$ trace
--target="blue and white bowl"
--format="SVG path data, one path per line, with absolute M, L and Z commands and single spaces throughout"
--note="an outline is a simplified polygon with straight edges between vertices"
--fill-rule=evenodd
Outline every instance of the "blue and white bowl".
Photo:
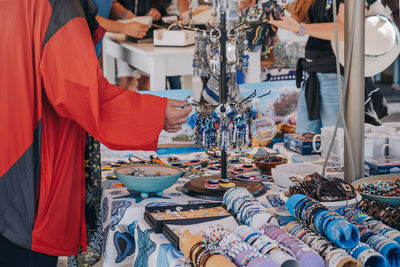
M 389 174 L 385 175 L 382 175 L 372 176 L 354 181 L 352 184 L 356 190 L 358 190 L 361 184 L 365 183 L 369 184 L 376 181 L 387 181 L 392 180 L 394 181 L 400 179 L 400 174 Z M 388 204 L 396 206 L 400 206 L 400 197 L 395 197 L 375 195 L 360 192 L 363 198 L 371 198 L 379 200 Z
M 155 193 L 158 195 L 162 195 L 162 191 L 172 186 L 181 177 L 182 173 L 180 169 L 173 167 L 165 165 L 156 165 L 151 164 L 147 165 L 141 164 L 135 164 L 133 165 L 125 166 L 117 168 L 114 171 L 118 179 L 122 184 L 128 188 L 142 193 L 141 195 L 143 198 L 148 197 L 148 193 Z M 151 173 L 155 173 L 159 172 L 162 176 L 157 176 L 139 177 L 130 175 L 131 169 L 139 168 L 144 171 Z

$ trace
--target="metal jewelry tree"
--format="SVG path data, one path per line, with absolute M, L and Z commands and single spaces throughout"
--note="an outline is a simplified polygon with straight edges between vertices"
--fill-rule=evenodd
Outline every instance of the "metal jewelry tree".
M 248 65 L 247 42 L 245 31 L 238 29 L 244 24 L 227 29 L 228 0 L 214 0 L 214 5 L 219 23 L 218 27 L 212 27 L 209 32 L 202 30 L 196 30 L 195 35 L 196 39 L 193 63 L 194 73 L 203 77 L 208 77 L 211 75 L 219 75 L 219 105 L 201 104 L 193 100 L 189 101 L 195 106 L 198 113 L 195 130 L 195 135 L 196 145 L 207 150 L 218 148 L 221 152 L 221 174 L 220 178 L 223 182 L 218 185 L 229 184 L 236 186 L 245 186 L 251 191 L 256 194 L 261 194 L 265 188 L 260 182 L 256 183 L 246 184 L 235 181 L 234 185 L 227 180 L 227 150 L 251 146 L 250 124 L 252 113 L 252 108 L 251 104 L 252 100 L 258 99 L 268 94 L 256 98 L 256 91 L 245 99 L 237 103 L 228 103 L 228 72 L 229 74 L 229 79 L 233 79 L 243 77 Z M 209 182 L 210 180 L 219 183 L 214 179 L 197 178 L 184 185 L 183 192 L 200 197 L 211 194 L 223 196 L 223 187 L 218 193 L 217 190 L 207 190 L 204 186 L 205 181 Z

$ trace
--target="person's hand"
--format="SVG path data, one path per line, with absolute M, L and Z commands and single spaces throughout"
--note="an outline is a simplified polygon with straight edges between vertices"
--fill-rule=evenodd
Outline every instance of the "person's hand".
M 186 122 L 188 117 L 188 116 L 192 110 L 192 109 L 191 105 L 183 109 L 181 108 L 183 107 L 187 104 L 186 101 L 182 101 L 178 100 L 168 99 L 167 104 L 165 116 L 164 130 L 168 132 L 173 133 L 178 131 L 182 128 L 182 124 Z
M 265 21 L 279 28 L 285 29 L 291 31 L 295 33 L 298 33 L 300 30 L 300 23 L 292 17 L 290 16 L 284 16 L 279 20 L 274 20 L 272 16 L 270 16 L 270 20 L 269 21 Z
M 149 12 L 148 12 L 146 16 L 152 16 L 153 20 L 153 21 L 157 21 L 161 19 L 161 13 L 159 12 L 160 11 L 154 8 L 151 8 Z
M 130 36 L 137 38 L 142 38 L 145 36 L 146 36 L 148 29 L 148 25 L 144 24 L 134 21 L 133 21 L 129 23 L 123 23 L 122 25 L 123 29 L 122 32 Z
M 239 9 L 240 8 L 242 10 L 244 10 L 256 4 L 256 0 L 241 0 L 240 3 Z

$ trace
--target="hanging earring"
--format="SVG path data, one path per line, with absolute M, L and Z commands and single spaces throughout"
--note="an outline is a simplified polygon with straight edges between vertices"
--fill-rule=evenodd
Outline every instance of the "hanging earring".
M 220 104 L 216 109 L 217 116 L 219 119 L 218 141 L 218 145 L 220 149 L 228 150 L 230 147 L 230 131 L 229 133 L 230 127 L 229 129 L 230 122 L 229 115 L 232 109 L 231 108 L 229 104 Z
M 201 76 L 204 77 L 209 77 L 210 73 L 210 70 L 208 58 L 208 53 L 209 49 L 210 49 L 208 45 L 209 41 L 209 37 L 207 33 L 204 30 L 202 33 L 202 39 L 201 46 L 202 48 L 200 56 L 201 66 Z
M 239 36 L 239 31 L 236 29 L 231 29 L 227 32 L 227 36 L 229 41 L 227 44 L 226 48 L 227 66 L 227 71 L 232 73 L 236 70 L 237 56 L 237 40 Z
M 211 42 L 211 45 L 209 51 L 209 62 L 210 72 L 214 74 L 219 74 L 220 66 L 220 57 L 219 44 L 219 40 L 221 36 L 221 31 L 218 29 L 211 29 L 209 38 Z
M 200 33 L 196 28 L 195 33 L 195 45 L 193 59 L 192 65 L 193 69 L 193 73 L 194 75 L 198 75 L 200 71 L 200 56 L 201 50 L 200 52 L 201 39 L 201 35 Z

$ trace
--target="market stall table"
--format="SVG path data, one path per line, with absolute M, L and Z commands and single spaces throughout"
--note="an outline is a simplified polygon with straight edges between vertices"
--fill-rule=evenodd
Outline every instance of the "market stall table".
M 119 181 L 104 178 L 113 174 L 113 170 L 105 170 L 103 173 L 103 190 L 100 215 L 104 240 L 104 266 L 169 266 L 174 263 L 172 266 L 183 266 L 186 261 L 181 253 L 173 247 L 163 234 L 155 234 L 144 219 L 145 206 L 180 205 L 211 202 L 196 198 L 190 197 L 181 192 L 183 186 L 189 179 L 185 178 L 181 178 L 171 187 L 165 191 L 161 197 L 153 195 L 147 199 L 140 198 L 140 193 L 134 192 L 124 187 L 115 186 Z M 268 177 L 263 182 L 267 188 L 267 193 L 257 198 L 261 202 L 278 216 L 281 223 L 284 223 L 292 219 L 279 195 L 283 188 L 279 187 Z M 167 161 L 167 158 L 176 156 L 182 161 L 194 159 L 209 159 L 205 153 L 200 153 L 180 154 L 159 156 L 161 160 Z M 313 155 L 309 160 L 319 162 L 323 159 L 318 155 Z M 118 160 L 128 161 L 128 158 L 115 158 L 107 161 L 114 162 Z M 248 158 L 242 158 L 250 163 L 252 161 Z M 255 148 L 249 153 L 254 154 L 256 150 Z M 216 174 L 212 172 L 209 174 Z
M 115 66 L 115 59 L 119 59 L 126 62 L 135 68 L 149 75 L 150 77 L 150 90 L 166 90 L 166 77 L 170 76 L 189 75 L 191 80 L 193 72 L 192 65 L 194 46 L 182 47 L 156 47 L 151 43 L 135 43 L 125 40 L 124 36 L 108 33 L 107 33 L 103 40 L 103 67 L 104 75 L 108 80 L 111 83 L 115 84 L 116 79 L 115 75 L 116 71 Z

